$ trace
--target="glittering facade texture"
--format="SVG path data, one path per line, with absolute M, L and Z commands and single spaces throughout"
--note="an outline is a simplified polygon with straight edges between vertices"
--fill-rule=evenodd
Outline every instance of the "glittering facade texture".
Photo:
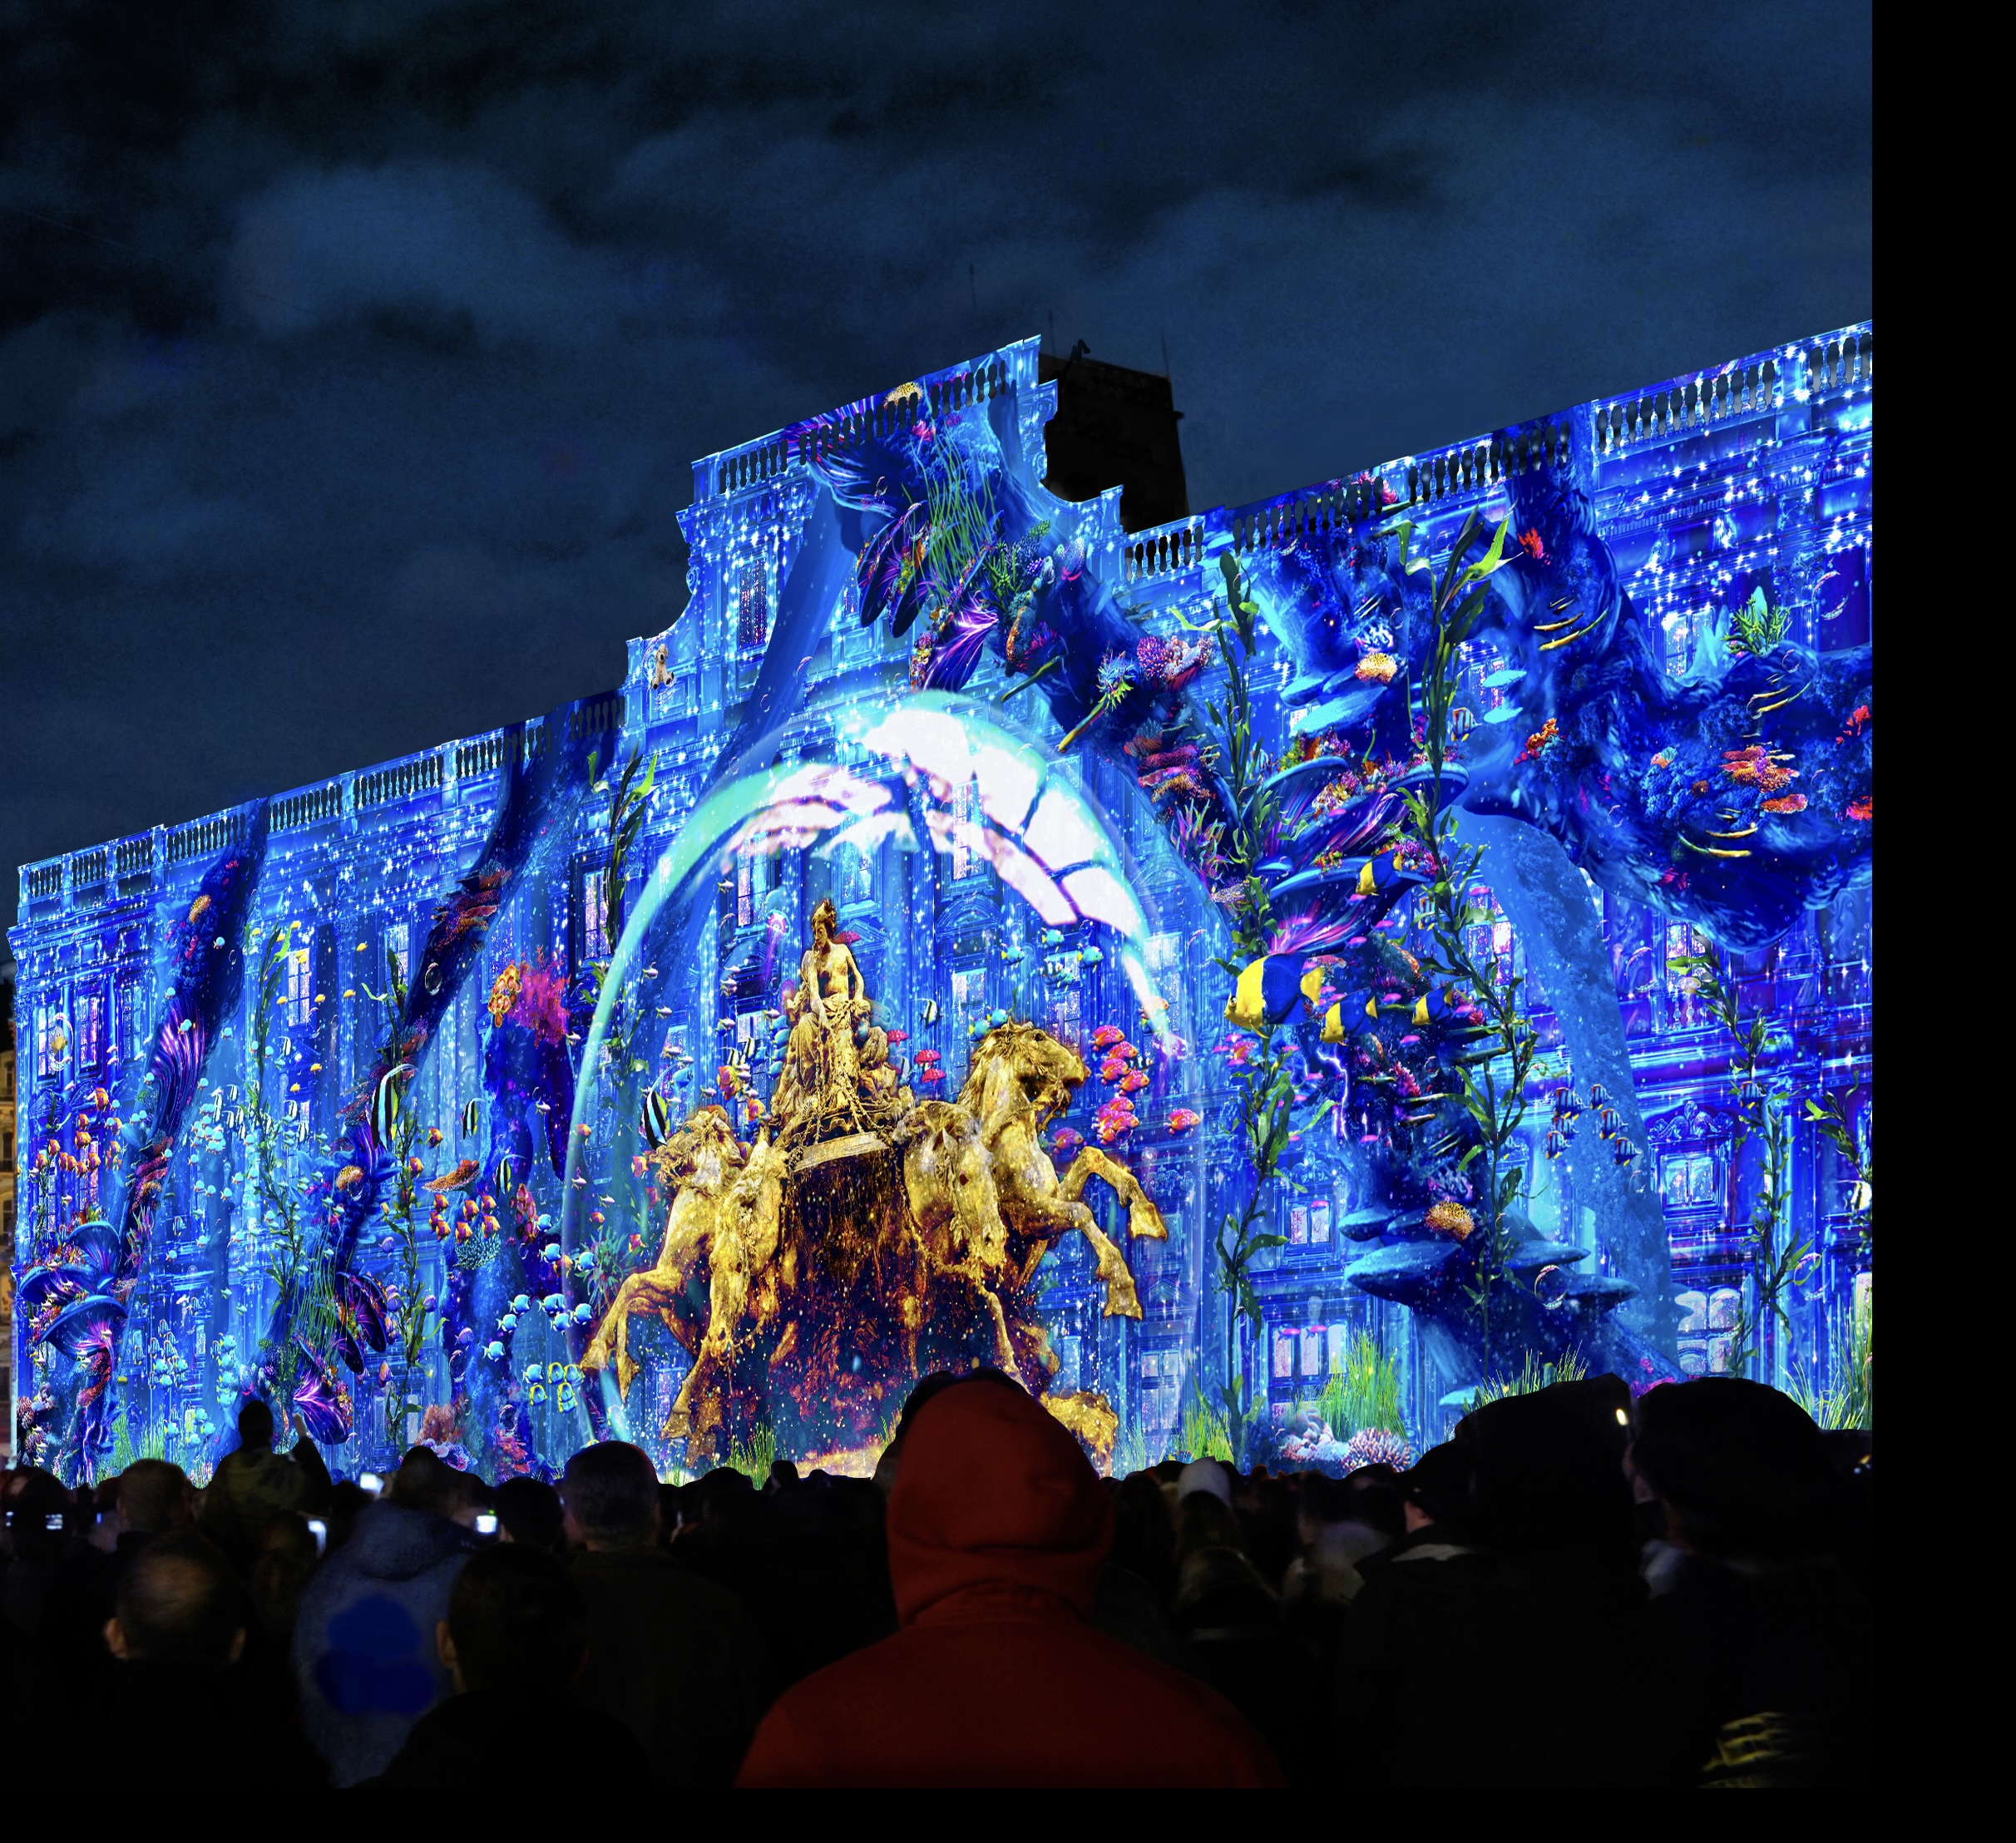
M 1742 1358 L 1777 1380 L 1835 1387 L 1869 1274 L 1872 330 L 1866 325 L 1261 503 L 1124 533 L 1117 490 L 1071 504 L 1041 484 L 1047 386 L 1032 342 L 922 378 L 695 466 L 689 607 L 667 632 L 634 640 L 622 689 L 521 725 L 22 870 L 17 1421 L 22 1452 L 74 1477 L 157 1450 L 202 1472 L 242 1399 L 260 1392 L 353 1470 L 421 1440 L 493 1471 L 554 1467 L 586 1439 L 620 1431 L 675 1463 L 872 1450 L 921 1368 L 990 1361 L 1020 1372 L 1104 1461 L 1129 1465 L 1196 1446 L 1228 1369 L 1248 1378 L 1284 1456 L 1364 1453 L 1401 1427 L 1341 1424 L 1365 1351 L 1386 1364 L 1417 1448 L 1505 1358 L 1617 1369 L 1638 1384 Z M 1404 821 L 1425 783 L 1432 573 L 1473 513 L 1510 556 L 1462 652 L 1455 752 L 1440 786 L 1485 855 L 1465 908 L 1472 956 L 1524 973 L 1544 1058 L 1520 1132 L 1514 1313 L 1481 1343 L 1466 1296 L 1488 1237 L 1454 1070 L 1476 1042 L 1475 1005 L 1421 971 L 1424 860 Z M 1250 1316 L 1228 1311 L 1210 1243 L 1243 1179 L 1232 1103 L 1254 1026 L 1302 994 L 1288 1071 L 1301 1124 L 1268 1196 Z M 1258 614 L 1249 705 L 1268 788 L 1268 833 L 1241 866 L 1238 807 L 1213 725 L 1227 689 L 1215 622 L 1232 584 Z M 1766 1311 L 1750 1236 L 1762 1191 L 1796 1257 Z M 1709 1003 L 1703 956 L 1765 1048 L 1741 1066 Z M 1228 973 L 1228 923 L 1265 898 L 1267 957 Z M 1744 1136 L 1764 1106 L 1786 1122 L 1775 1177 Z

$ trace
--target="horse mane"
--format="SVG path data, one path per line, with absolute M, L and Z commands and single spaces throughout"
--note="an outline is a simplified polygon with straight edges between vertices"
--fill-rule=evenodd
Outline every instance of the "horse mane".
M 956 1104 L 978 1114 L 987 1078 L 997 1065 L 1010 1059 L 1011 1050 L 1034 1037 L 1048 1035 L 1039 1025 L 1023 1020 L 1015 1020 L 993 1028 L 980 1040 L 972 1055 L 967 1076 L 956 1098 Z

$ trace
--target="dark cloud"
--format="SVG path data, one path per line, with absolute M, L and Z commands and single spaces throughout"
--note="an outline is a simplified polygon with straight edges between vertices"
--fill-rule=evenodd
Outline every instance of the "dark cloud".
M 0 866 L 34 858 L 483 728 L 614 683 L 625 636 L 660 629 L 683 605 L 684 556 L 675 524 L 695 455 L 1050 324 L 1115 362 L 1174 371 L 1193 504 L 1236 502 L 1850 320 L 1870 306 L 1869 10 L 1865 6 L 1538 4 L 1198 7 L 571 5 L 559 0 L 295 7 L 191 0 L 173 7 L 12 0 L 0 27 Z

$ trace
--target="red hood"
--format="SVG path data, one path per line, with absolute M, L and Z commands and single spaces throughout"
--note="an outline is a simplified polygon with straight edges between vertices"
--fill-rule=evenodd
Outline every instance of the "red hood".
M 1114 1512 L 1106 1493 L 1074 1438 L 1045 1410 L 1022 1391 L 987 1381 L 950 1387 L 921 1409 L 904 1439 L 887 1525 L 891 1575 L 899 1618 L 906 1625 L 946 1597 L 977 1587 L 1011 1587 L 1054 1596 L 1090 1616 L 1096 1575 L 1113 1540 Z

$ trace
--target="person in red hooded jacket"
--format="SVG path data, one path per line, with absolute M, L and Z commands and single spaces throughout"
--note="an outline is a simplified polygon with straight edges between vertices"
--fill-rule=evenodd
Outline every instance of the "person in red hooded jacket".
M 946 1387 L 918 1410 L 903 1439 L 887 1524 L 890 1569 L 900 1631 L 805 1678 L 783 1696 L 760 1725 L 737 1783 L 744 1786 L 1272 1786 L 1283 1780 L 1263 1742 L 1228 1703 L 1200 1683 L 1096 1630 L 1090 1623 L 1097 1574 L 1114 1536 L 1112 1503 L 1073 1437 L 1020 1388 L 982 1380 Z

